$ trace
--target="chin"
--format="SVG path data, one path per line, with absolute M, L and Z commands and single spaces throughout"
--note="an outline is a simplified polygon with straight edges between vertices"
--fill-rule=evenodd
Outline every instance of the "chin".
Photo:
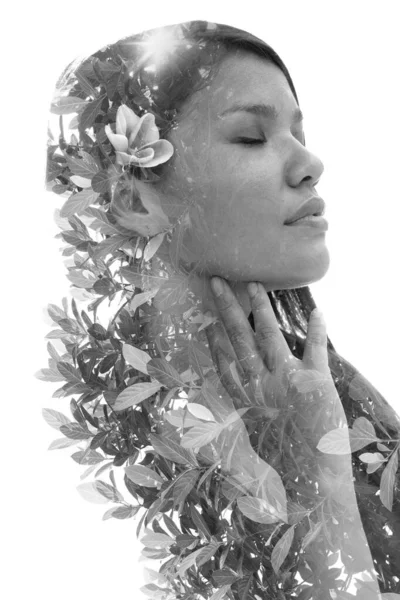
M 322 279 L 328 271 L 330 263 L 330 259 L 328 251 L 326 250 L 317 256 L 305 258 L 304 256 L 302 260 L 296 260 L 292 265 L 285 265 L 286 269 L 282 269 L 274 275 L 270 274 L 265 274 L 261 280 L 268 291 L 299 288 L 307 286 Z
M 326 251 L 322 253 L 317 257 L 312 257 L 308 260 L 297 266 L 296 270 L 293 271 L 292 277 L 289 278 L 290 285 L 286 288 L 305 287 L 322 279 L 328 271 L 330 263 L 330 259 L 328 251 L 325 249 Z

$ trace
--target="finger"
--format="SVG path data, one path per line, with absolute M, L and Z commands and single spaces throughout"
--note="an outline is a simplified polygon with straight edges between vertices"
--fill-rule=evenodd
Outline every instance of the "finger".
M 217 349 L 216 355 L 217 357 L 217 368 L 222 384 L 232 399 L 235 408 L 240 408 L 250 403 L 250 400 L 245 391 L 240 381 L 235 381 L 231 364 L 232 363 L 222 349 Z
M 236 358 L 237 358 L 234 350 L 225 330 L 220 321 L 215 321 L 208 325 L 205 329 L 211 355 L 213 361 L 217 366 L 218 360 L 218 354 L 219 350 L 223 351 L 226 357 L 229 362 L 236 361 L 237 370 L 240 376 L 244 377 L 244 372 L 241 366 L 237 363 Z M 213 316 L 210 310 L 205 315 Z
M 221 340 L 222 336 L 226 336 L 222 326 L 218 323 L 212 323 L 205 328 L 206 335 L 208 340 L 211 356 L 214 363 L 222 384 L 232 399 L 234 404 L 235 408 L 240 408 L 249 403 L 249 399 L 240 381 L 240 377 L 244 376 L 244 371 L 236 362 L 236 357 L 229 356 L 223 349 L 221 345 Z M 235 361 L 236 369 L 240 376 L 235 379 L 231 366 L 232 361 Z M 207 314 L 212 315 L 209 311 Z M 234 352 L 232 348 L 233 355 Z
M 250 283 L 248 288 L 253 316 L 256 335 L 256 341 L 260 351 L 261 355 L 265 360 L 270 371 L 274 371 L 286 361 L 287 362 L 293 356 L 287 343 L 280 329 L 268 295 L 263 285 L 259 283 Z
M 211 280 L 211 286 L 214 293 L 215 303 L 220 315 L 222 323 L 225 329 L 239 361 L 245 372 L 249 374 L 257 374 L 263 371 L 265 367 L 257 347 L 253 331 L 249 322 L 228 283 L 222 279 L 214 276 Z
M 318 309 L 314 309 L 310 315 L 303 357 L 303 362 L 306 368 L 313 369 L 326 373 L 330 373 L 328 361 L 327 337 L 325 321 L 322 314 Z

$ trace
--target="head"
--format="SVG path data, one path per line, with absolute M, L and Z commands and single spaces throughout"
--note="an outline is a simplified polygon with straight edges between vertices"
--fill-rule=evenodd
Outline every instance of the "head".
M 107 46 L 87 59 L 66 69 L 58 84 L 59 93 L 68 88 L 69 96 L 92 99 L 101 94 L 105 100 L 89 116 L 83 112 L 78 127 L 82 143 L 111 174 L 95 188 L 101 194 L 99 203 L 110 202 L 110 213 L 123 230 L 138 233 L 137 224 L 147 209 L 144 195 L 138 192 L 142 179 L 157 209 L 158 223 L 171 225 L 157 253 L 176 272 L 189 276 L 192 290 L 206 297 L 211 275 L 220 275 L 229 280 L 241 302 L 247 281 L 257 280 L 263 283 L 280 315 L 288 315 L 281 324 L 295 323 L 303 332 L 314 304 L 307 286 L 325 275 L 329 262 L 324 229 L 287 223 L 303 203 L 312 196 L 323 169 L 322 161 L 306 148 L 297 95 L 291 78 L 283 62 L 270 46 L 255 36 L 236 28 L 204 21 L 192 21 L 144 32 Z M 110 126 L 114 129 L 119 105 L 125 105 L 141 117 L 147 112 L 154 115 L 160 138 L 172 143 L 173 153 L 169 159 L 149 168 L 144 165 L 124 167 L 124 174 L 114 183 L 115 150 L 105 134 Z M 236 110 L 238 104 L 259 107 L 248 110 Z M 137 241 L 142 251 L 147 240 Z M 260 105 L 270 106 L 262 112 Z M 88 134 L 90 124 L 94 130 Z
M 185 104 L 176 125 L 167 136 L 176 150 L 161 180 L 156 184 L 164 206 L 171 199 L 180 201 L 188 213 L 183 228 L 181 260 L 199 273 L 221 276 L 233 282 L 262 281 L 268 290 L 274 290 L 301 287 L 320 279 L 327 271 L 329 260 L 325 239 L 325 229 L 304 224 L 295 226 L 286 224 L 302 204 L 317 193 L 315 187 L 323 171 L 322 161 L 306 148 L 298 104 L 285 74 L 277 64 L 248 50 L 230 48 L 218 65 L 218 69 L 209 85 L 192 94 Z M 260 111 L 238 110 L 239 106 L 268 105 L 273 107 L 267 114 Z

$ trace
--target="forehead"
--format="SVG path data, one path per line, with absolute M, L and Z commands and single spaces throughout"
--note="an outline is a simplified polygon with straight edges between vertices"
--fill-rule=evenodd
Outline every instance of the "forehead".
M 222 118 L 221 113 L 234 104 L 247 103 L 267 103 L 276 106 L 278 112 L 291 114 L 297 104 L 284 73 L 274 64 L 252 53 L 240 51 L 234 54 L 228 54 L 221 63 L 215 76 L 209 86 L 198 91 L 192 99 L 201 116 L 206 111 L 208 116 L 217 119 Z

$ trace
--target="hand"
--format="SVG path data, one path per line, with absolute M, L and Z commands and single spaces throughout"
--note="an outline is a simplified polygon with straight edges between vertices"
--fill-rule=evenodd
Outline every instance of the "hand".
M 349 494 L 353 494 L 351 454 L 335 455 L 321 453 L 316 447 L 322 436 L 330 430 L 347 425 L 345 413 L 331 376 L 328 361 L 326 327 L 321 315 L 316 309 L 311 314 L 302 361 L 293 356 L 280 329 L 265 289 L 258 283 L 254 294 L 249 291 L 250 301 L 255 323 L 255 334 L 228 283 L 220 278 L 213 278 L 212 282 L 216 305 L 221 322 L 212 324 L 205 329 L 213 359 L 225 388 L 236 401 L 236 407 L 249 405 L 263 407 L 268 411 L 279 411 L 281 417 L 274 419 L 274 429 L 280 435 L 279 452 L 300 457 L 299 464 L 308 464 L 310 472 L 320 469 L 319 484 L 325 492 L 332 489 L 343 502 L 348 502 Z M 218 294 L 213 285 L 214 279 L 219 279 L 222 285 L 222 293 Z M 230 357 L 223 349 L 232 349 Z M 340 475 L 342 486 L 338 485 Z
M 328 538 L 332 549 L 339 547 L 343 556 L 348 555 L 350 563 L 357 558 L 360 569 L 370 580 L 372 598 L 380 598 L 379 588 L 370 551 L 359 513 L 354 489 L 351 453 L 343 455 L 327 454 L 319 451 L 317 445 L 322 436 L 329 431 L 347 425 L 347 419 L 329 370 L 325 322 L 318 310 L 311 312 L 302 360 L 293 356 L 280 329 L 265 289 L 257 283 L 255 293 L 248 287 L 255 328 L 254 334 L 247 318 L 227 282 L 221 280 L 223 293 L 214 295 L 220 321 L 205 327 L 211 353 L 223 385 L 234 402 L 237 411 L 241 404 L 256 407 L 261 414 L 264 409 L 268 423 L 263 458 L 254 452 L 244 424 L 239 428 L 241 445 L 236 448 L 233 436 L 218 447 L 224 469 L 229 468 L 235 479 L 244 484 L 250 494 L 262 502 L 261 522 L 272 522 L 277 514 L 281 517 L 286 509 L 285 490 L 290 490 L 290 499 L 321 516 L 324 523 L 316 538 L 324 544 Z M 352 572 L 346 570 L 347 583 L 356 583 Z M 271 465 L 271 459 L 278 448 L 278 462 Z M 281 476 L 285 488 L 280 486 L 276 473 Z M 233 460 L 227 461 L 228 452 Z M 227 404 L 222 394 L 221 402 Z

